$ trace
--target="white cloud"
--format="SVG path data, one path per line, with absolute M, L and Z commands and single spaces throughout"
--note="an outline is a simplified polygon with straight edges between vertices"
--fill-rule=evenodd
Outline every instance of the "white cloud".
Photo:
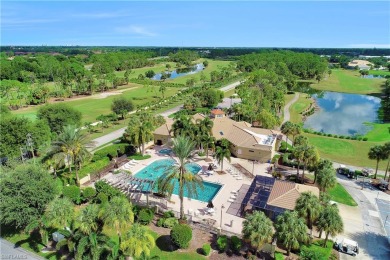
M 127 34 L 131 34 L 139 36 L 149 37 L 153 37 L 158 35 L 157 34 L 153 32 L 150 31 L 144 27 L 140 26 L 132 25 L 124 27 L 119 27 L 115 28 L 116 31 L 120 33 Z
M 362 43 L 360 44 L 350 44 L 346 47 L 353 48 L 390 48 L 390 44 L 388 43 L 384 44 L 372 43 Z

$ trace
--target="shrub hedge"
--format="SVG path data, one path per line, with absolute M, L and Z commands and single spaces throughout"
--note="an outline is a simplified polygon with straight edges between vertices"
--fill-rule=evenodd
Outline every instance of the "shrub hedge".
M 203 252 L 205 256 L 208 256 L 209 255 L 211 251 L 211 247 L 210 244 L 204 244 L 202 247 Z
M 220 252 L 224 252 L 227 249 L 228 239 L 226 235 L 221 235 L 223 236 L 219 236 L 217 240 L 217 248 L 218 248 Z
M 142 224 L 143 225 L 149 225 L 153 219 L 154 218 L 154 214 L 153 210 L 149 209 L 142 209 L 138 214 L 137 218 L 138 222 Z
M 241 239 L 236 236 L 232 236 L 231 239 L 231 247 L 232 251 L 237 253 L 241 250 L 241 246 L 242 244 Z
M 174 244 L 178 246 L 180 248 L 188 248 L 189 246 L 189 244 L 192 238 L 192 231 L 191 227 L 186 224 L 176 224 L 172 229 L 170 233 L 171 238 Z
M 63 196 L 68 198 L 74 202 L 72 203 L 79 204 L 81 203 L 81 191 L 79 187 L 75 185 L 68 185 L 70 186 L 65 186 L 63 189 Z
M 82 195 L 85 200 L 89 201 L 95 197 L 96 195 L 96 190 L 94 188 L 90 187 L 85 187 L 87 188 L 83 189 Z

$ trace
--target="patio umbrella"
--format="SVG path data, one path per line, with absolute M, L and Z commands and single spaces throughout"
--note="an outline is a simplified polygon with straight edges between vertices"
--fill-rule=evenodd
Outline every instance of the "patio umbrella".
M 209 201 L 207 205 L 207 208 L 214 208 L 214 206 L 212 202 L 213 201 Z

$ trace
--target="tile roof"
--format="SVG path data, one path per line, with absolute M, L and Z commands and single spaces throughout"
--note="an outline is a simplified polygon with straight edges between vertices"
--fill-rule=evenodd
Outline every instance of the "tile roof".
M 270 195 L 267 202 L 268 205 L 274 206 L 291 210 L 294 210 L 296 203 L 296 201 L 299 197 L 301 193 L 306 192 L 311 192 L 319 198 L 319 189 L 316 187 L 288 182 L 286 181 L 276 180 L 273 187 Z
M 166 123 L 157 128 L 154 132 L 154 134 L 161 135 L 169 135 L 173 136 L 172 132 L 171 134 L 172 125 L 174 121 L 173 120 L 169 118 L 165 118 L 166 122 Z
M 219 109 L 212 109 L 210 113 L 214 115 L 224 115 L 225 113 L 223 110 Z

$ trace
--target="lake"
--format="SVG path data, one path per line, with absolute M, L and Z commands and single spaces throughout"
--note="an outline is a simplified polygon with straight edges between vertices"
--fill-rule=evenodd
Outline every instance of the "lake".
M 365 95 L 351 94 L 332 92 L 323 92 L 320 94 L 314 94 L 313 97 L 321 109 L 310 116 L 307 119 L 304 123 L 304 127 L 318 132 L 322 132 L 330 134 L 345 135 L 345 136 L 362 135 L 366 134 L 371 128 L 369 125 L 363 124 L 367 122 L 378 122 L 378 110 L 380 107 L 381 99 L 373 96 Z
M 197 73 L 203 70 L 204 68 L 203 64 L 201 62 L 200 64 L 196 64 L 195 66 L 187 68 L 180 68 L 172 71 L 168 71 L 164 72 L 167 73 L 169 77 L 167 78 L 172 79 L 183 76 Z M 156 80 L 160 80 L 162 75 L 162 73 L 158 73 L 151 79 Z

